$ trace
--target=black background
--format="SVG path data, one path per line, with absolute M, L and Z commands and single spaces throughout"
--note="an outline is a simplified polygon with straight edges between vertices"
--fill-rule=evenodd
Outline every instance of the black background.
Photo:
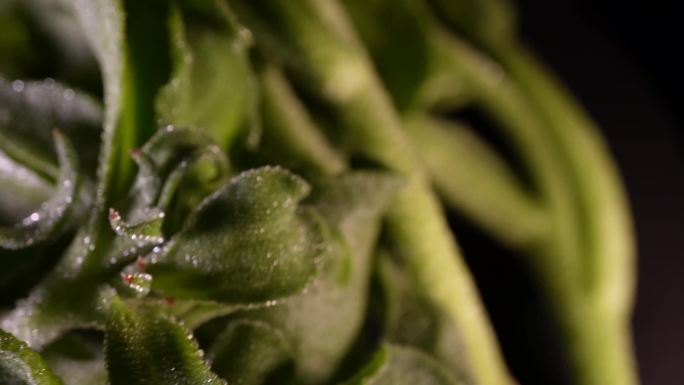
M 635 220 L 638 240 L 638 291 L 633 323 L 637 357 L 642 383 L 646 385 L 672 385 L 684 383 L 684 160 L 682 91 L 684 63 L 678 52 L 683 48 L 684 21 L 673 5 L 656 1 L 565 0 L 543 1 L 519 0 L 518 4 L 522 37 L 569 87 L 599 124 L 617 160 L 627 188 Z M 507 360 L 520 384 L 570 384 L 569 373 L 560 349 L 556 332 L 532 283 L 516 257 L 496 248 L 483 235 L 454 219 L 452 221 L 475 275 L 503 346 Z

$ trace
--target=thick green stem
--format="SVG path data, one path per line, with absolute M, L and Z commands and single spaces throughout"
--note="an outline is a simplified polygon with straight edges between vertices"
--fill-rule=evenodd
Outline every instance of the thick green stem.
M 586 385 L 605 384 L 619 384 L 623 385 L 634 384 L 638 382 L 634 367 L 634 362 L 630 337 L 629 326 L 625 320 L 610 317 L 601 307 L 589 308 L 581 314 L 582 320 L 578 322 L 569 322 L 565 330 L 568 340 L 570 354 L 577 383 Z

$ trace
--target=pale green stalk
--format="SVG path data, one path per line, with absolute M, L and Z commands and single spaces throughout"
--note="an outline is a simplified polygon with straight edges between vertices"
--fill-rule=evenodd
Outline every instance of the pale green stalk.
M 546 212 L 536 196 L 527 189 L 499 155 L 474 133 L 471 128 L 460 125 L 456 122 L 419 115 L 406 118 L 405 123 L 419 152 L 422 161 L 428 171 L 433 182 L 447 204 L 457 208 L 462 214 L 471 219 L 486 231 L 501 242 L 515 249 L 527 249 L 547 236 L 549 223 Z
M 566 324 L 567 332 L 577 339 L 569 341 L 578 379 L 581 384 L 589 385 L 610 383 L 619 384 L 636 384 L 638 380 L 636 374 L 629 330 L 629 320 L 632 308 L 634 285 L 634 245 L 632 225 L 627 202 L 617 170 L 601 137 L 598 129 L 577 104 L 521 46 L 500 51 L 498 55 L 513 78 L 517 79 L 546 122 L 569 169 L 568 178 L 573 181 L 580 204 L 580 222 L 577 226 L 582 229 L 583 248 L 578 257 L 582 260 L 583 272 L 580 294 L 586 307 L 583 320 L 578 322 L 573 318 L 568 318 Z
M 543 284 L 569 347 L 569 353 L 578 382 L 585 385 L 606 384 L 633 384 L 637 381 L 632 357 L 628 323 L 633 282 L 633 245 L 630 220 L 617 174 L 597 131 L 580 110 L 524 51 L 512 48 L 502 51 L 503 68 L 481 56 L 458 40 L 445 34 L 435 42 L 439 65 L 451 66 L 469 86 L 475 102 L 498 121 L 529 169 L 553 220 L 552 230 L 546 240 L 530 250 L 532 267 Z

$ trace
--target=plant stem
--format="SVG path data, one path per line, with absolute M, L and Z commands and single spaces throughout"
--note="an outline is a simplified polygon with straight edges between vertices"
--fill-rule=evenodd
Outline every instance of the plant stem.
M 421 159 L 429 173 L 432 181 L 447 205 L 451 206 L 490 234 L 500 242 L 514 249 L 528 249 L 534 244 L 547 237 L 549 222 L 545 209 L 537 196 L 528 190 L 496 151 L 474 133 L 472 129 L 452 121 L 434 118 L 421 114 L 403 119 L 413 141 L 419 150 Z
M 626 200 L 616 168 L 610 157 L 610 152 L 600 136 L 599 131 L 581 109 L 546 72 L 523 48 L 514 46 L 498 52 L 498 56 L 537 107 L 554 137 L 558 149 L 569 169 L 569 177 L 575 187 L 580 205 L 580 224 L 583 248 L 578 256 L 582 260 L 583 270 L 580 295 L 585 305 L 580 317 L 566 317 L 566 334 L 579 383 L 586 385 L 611 384 L 638 384 L 634 362 L 628 325 L 634 286 L 634 245 L 632 225 Z
M 608 154 L 590 121 L 527 54 L 517 48 L 511 48 L 500 54 L 504 67 L 492 71 L 487 60 L 458 40 L 445 35 L 436 43 L 443 61 L 462 74 L 461 79 L 468 79 L 476 103 L 496 118 L 506 135 L 513 141 L 543 198 L 552 218 L 552 228 L 545 241 L 529 249 L 531 266 L 545 290 L 569 348 L 569 354 L 578 382 L 583 385 L 616 384 L 637 384 L 627 326 L 633 286 L 633 242 L 631 236 L 631 225 L 617 175 Z
M 583 262 L 586 267 L 584 284 L 588 293 L 597 297 L 605 308 L 617 316 L 624 317 L 631 311 L 634 280 L 634 248 L 633 231 L 627 202 L 616 167 L 610 157 L 610 151 L 604 143 L 597 128 L 579 107 L 546 72 L 525 49 L 519 48 L 503 51 L 500 55 L 505 66 L 519 83 L 540 112 L 556 142 L 556 146 L 567 164 L 573 184 L 578 192 L 585 249 Z

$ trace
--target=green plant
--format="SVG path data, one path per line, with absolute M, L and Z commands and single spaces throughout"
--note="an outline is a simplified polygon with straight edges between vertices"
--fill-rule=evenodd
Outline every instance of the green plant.
M 3 304 L 17 303 L 0 314 L 0 383 L 5 384 L 268 384 L 512 384 L 470 274 L 444 217 L 443 204 L 525 257 L 545 293 L 563 333 L 578 384 L 636 384 L 628 327 L 633 285 L 632 230 L 623 192 L 611 159 L 589 118 L 514 37 L 515 19 L 506 2 L 499 0 L 275 0 L 43 0 L 29 3 L 7 2 L 0 10 L 0 69 L 7 78 L 0 78 L 0 216 L 0 283 Z M 495 121 L 530 182 L 523 182 L 510 165 L 466 124 L 443 116 L 466 107 L 477 108 Z M 43 71 L 91 91 L 76 91 L 51 79 L 39 81 L 9 80 Z M 49 52 L 66 52 L 65 58 L 46 65 Z M 98 94 L 98 70 L 101 75 L 102 102 L 89 94 Z

